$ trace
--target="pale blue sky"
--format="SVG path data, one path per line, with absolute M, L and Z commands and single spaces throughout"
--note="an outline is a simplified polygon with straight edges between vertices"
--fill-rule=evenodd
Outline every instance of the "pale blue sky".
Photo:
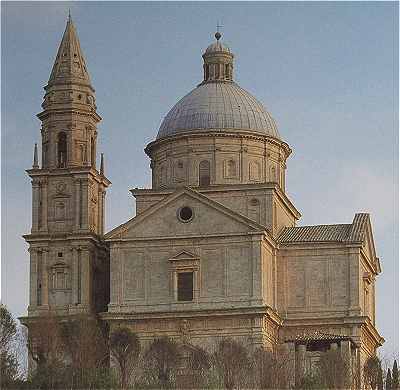
M 31 186 L 24 169 L 31 167 L 33 144 L 40 141 L 40 122 L 35 116 L 41 109 L 43 93 L 64 30 L 69 6 L 78 32 L 96 94 L 98 111 L 103 118 L 99 128 L 99 150 L 105 153 L 107 175 L 113 183 L 107 195 L 107 230 L 133 217 L 134 205 L 128 189 L 134 187 L 150 187 L 149 162 L 142 149 L 155 137 L 162 118 L 175 103 L 202 80 L 202 52 L 212 40 L 217 20 L 222 21 L 223 39 L 236 55 L 235 80 L 263 102 L 278 123 L 280 133 L 294 151 L 288 162 L 287 186 L 289 195 L 302 214 L 301 224 L 350 223 L 356 212 L 371 212 L 376 246 L 384 270 L 377 283 L 377 325 L 386 342 L 382 352 L 391 357 L 398 349 L 398 12 L 396 3 L 383 2 L 309 3 L 269 2 L 246 3 L 240 2 L 199 3 L 80 2 L 68 3 L 56 2 L 2 3 L 2 262 L 2 299 L 16 315 L 25 315 L 28 302 L 29 257 L 21 235 L 29 232 L 31 217 Z

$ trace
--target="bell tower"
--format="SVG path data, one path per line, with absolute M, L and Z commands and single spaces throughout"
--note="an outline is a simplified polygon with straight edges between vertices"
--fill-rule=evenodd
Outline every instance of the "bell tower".
M 73 22 L 69 16 L 64 34 L 47 84 L 44 88 L 45 94 L 42 106 L 43 110 L 38 116 L 42 123 L 41 130 L 41 165 L 39 165 L 38 147 L 35 143 L 33 165 L 27 172 L 32 181 L 32 226 L 30 234 L 23 236 L 29 245 L 30 259 L 30 301 L 28 310 L 29 316 L 36 316 L 51 309 L 62 315 L 81 313 L 92 313 L 104 310 L 109 300 L 109 252 L 103 240 L 105 199 L 106 189 L 112 183 L 105 177 L 103 154 L 101 154 L 100 170 L 96 167 L 97 153 L 96 147 L 98 134 L 97 125 L 102 119 L 96 111 L 94 90 L 92 86 L 84 57 Z

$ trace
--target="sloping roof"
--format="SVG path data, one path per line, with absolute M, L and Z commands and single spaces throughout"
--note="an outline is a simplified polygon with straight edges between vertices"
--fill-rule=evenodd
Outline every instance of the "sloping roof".
M 369 219 L 369 214 L 360 213 L 355 215 L 352 224 L 323 225 L 288 227 L 283 230 L 279 236 L 277 241 L 282 244 L 291 243 L 314 242 L 347 242 L 362 241 L 364 237 L 365 225 Z
M 315 332 L 307 334 L 301 334 L 294 337 L 295 338 L 287 339 L 286 341 L 298 342 L 302 342 L 309 343 L 307 342 L 329 341 L 348 340 L 352 338 L 349 336 L 340 335 L 325 333 L 319 331 L 315 331 Z
M 281 243 L 290 242 L 309 242 L 332 241 L 341 242 L 346 240 L 351 230 L 351 224 L 341 224 L 339 225 L 317 225 L 313 226 L 291 227 L 285 228 L 279 236 L 277 240 Z

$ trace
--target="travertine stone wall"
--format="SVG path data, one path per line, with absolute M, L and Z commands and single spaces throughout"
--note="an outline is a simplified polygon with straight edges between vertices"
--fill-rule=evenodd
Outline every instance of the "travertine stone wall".
M 29 315 L 37 315 L 52 308 L 61 314 L 71 314 L 98 309 L 104 310 L 109 299 L 108 295 L 108 254 L 105 248 L 90 244 L 84 241 L 69 241 L 61 240 L 56 242 L 31 246 L 30 250 L 31 256 L 30 291 L 30 304 L 28 309 Z
M 135 243 L 127 246 L 115 244 L 111 244 L 111 302 L 109 306 L 109 311 L 154 311 L 174 309 L 179 310 L 220 308 L 229 307 L 233 304 L 237 307 L 260 303 L 262 291 L 253 291 L 253 279 L 257 279 L 259 275 L 253 275 L 253 263 L 258 263 L 260 258 L 253 258 L 259 251 L 252 251 L 252 245 L 259 246 L 244 238 L 224 238 L 211 240 L 205 238 L 193 246 L 188 240 L 178 240 L 166 243 L 156 241 Z M 171 263 L 176 255 L 188 249 L 197 259 L 192 261 L 198 273 L 198 277 L 194 287 L 196 291 L 194 302 L 178 302 L 175 297 L 173 280 L 175 267 Z
M 187 313 L 184 317 L 176 316 L 173 318 L 169 316 L 161 316 L 157 318 L 143 318 L 112 320 L 110 322 L 112 329 L 121 325 L 127 326 L 138 335 L 143 351 L 147 348 L 151 341 L 158 337 L 167 336 L 171 337 L 179 343 L 192 345 L 200 347 L 210 352 L 213 352 L 218 342 L 223 338 L 230 337 L 251 348 L 255 348 L 261 345 L 271 350 L 277 341 L 277 325 L 265 315 L 237 313 L 233 315 L 217 313 L 198 316 L 194 316 Z
M 173 309 L 205 309 L 226 307 L 267 304 L 274 308 L 276 293 L 274 286 L 276 270 L 275 254 L 272 242 L 268 241 L 261 226 L 255 224 L 253 228 L 251 222 L 236 215 L 205 198 L 183 191 L 180 195 L 176 195 L 166 204 L 149 209 L 147 215 L 142 214 L 130 222 L 118 236 L 112 238 L 112 231 L 108 237 L 111 253 L 111 301 L 109 307 L 109 311 L 151 311 Z M 186 267 L 196 272 L 195 285 L 196 294 L 193 302 L 177 302 L 174 291 L 174 277 L 177 267 Z M 184 206 L 192 208 L 194 218 L 187 223 L 181 221 L 178 217 L 179 210 Z
M 357 310 L 357 299 L 358 289 L 349 288 L 360 283 L 358 275 L 354 273 L 353 269 L 358 267 L 358 258 L 353 257 L 350 249 L 340 245 L 329 244 L 311 245 L 304 244 L 302 245 L 281 247 L 277 258 L 278 268 L 278 307 L 281 314 L 286 313 L 287 318 L 294 318 L 310 315 L 329 315 L 339 312 L 346 313 L 348 309 Z

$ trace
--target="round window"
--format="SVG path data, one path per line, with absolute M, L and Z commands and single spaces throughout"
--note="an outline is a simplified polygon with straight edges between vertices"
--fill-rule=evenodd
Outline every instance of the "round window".
M 193 217 L 193 211 L 190 207 L 184 206 L 178 211 L 178 215 L 179 219 L 183 222 L 189 222 Z

